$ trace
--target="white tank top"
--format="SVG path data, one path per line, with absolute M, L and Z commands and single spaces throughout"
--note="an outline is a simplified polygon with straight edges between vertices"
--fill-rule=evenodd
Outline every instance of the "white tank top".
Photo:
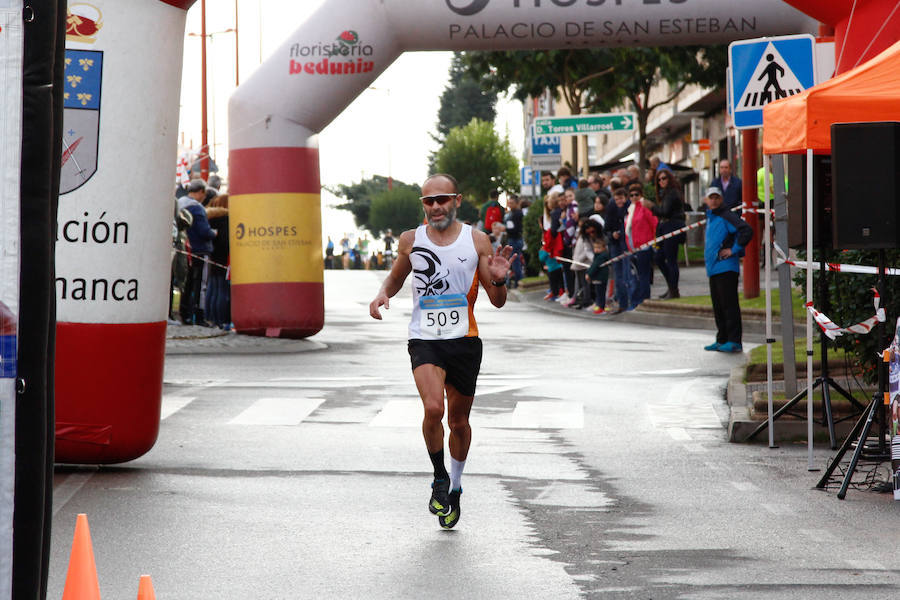
M 409 330 L 409 339 L 439 340 L 478 336 L 478 332 L 472 309 L 478 293 L 478 255 L 474 245 L 472 227 L 462 223 L 462 228 L 456 240 L 448 246 L 439 246 L 428 238 L 425 224 L 415 230 L 415 239 L 411 250 L 413 310 Z

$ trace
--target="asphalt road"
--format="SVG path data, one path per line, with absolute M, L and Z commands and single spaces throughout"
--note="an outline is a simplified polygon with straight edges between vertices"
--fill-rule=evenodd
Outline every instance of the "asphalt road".
M 729 372 L 743 357 L 702 351 L 711 333 L 571 318 L 513 302 L 496 311 L 483 295 L 475 311 L 486 350 L 473 413 L 473 442 L 463 479 L 462 520 L 454 531 L 442 531 L 427 509 L 431 474 L 420 431 L 421 408 L 411 377 L 405 339 L 411 304 L 406 290 L 396 298 L 382 323 L 368 318 L 367 307 L 384 274 L 371 272 L 326 272 L 327 327 L 313 339 L 327 347 L 307 352 L 181 354 L 167 357 L 161 435 L 154 449 L 141 459 L 114 467 L 57 467 L 49 598 L 61 598 L 76 514 L 88 513 L 103 597 L 134 598 L 141 573 L 151 573 L 159 600 L 337 598 L 868 598 L 894 597 L 900 588 L 899 508 L 887 494 L 851 490 L 846 500 L 812 489 L 820 474 L 808 472 L 805 444 L 774 449 L 726 443 L 724 389 Z M 820 448 L 815 459 L 823 467 L 832 451 Z

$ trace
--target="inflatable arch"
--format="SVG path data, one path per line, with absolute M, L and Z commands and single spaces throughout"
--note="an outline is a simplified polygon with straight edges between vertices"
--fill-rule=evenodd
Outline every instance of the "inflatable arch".
M 66 107 L 57 236 L 57 293 L 56 454 L 58 462 L 115 463 L 134 459 L 152 448 L 158 434 L 169 287 L 171 201 L 185 17 L 194 0 L 70 0 L 67 22 L 66 67 Z M 818 23 L 779 0 L 487 0 L 328 0 L 236 92 L 229 103 L 229 174 L 233 316 L 238 331 L 257 335 L 304 337 L 320 331 L 324 321 L 319 169 L 316 135 L 405 50 L 527 49 L 628 45 L 712 44 L 759 36 L 814 31 Z
M 785 0 L 785 1 L 829 26 L 834 28 L 836 47 L 836 74 L 842 73 L 878 55 L 900 38 L 900 15 L 896 14 L 897 4 L 880 0 L 832 0 L 826 3 L 819 0 Z
M 56 457 L 58 462 L 89 463 L 117 463 L 141 456 L 155 444 L 159 425 L 170 279 L 171 225 L 174 206 L 173 187 L 178 125 L 178 99 L 181 86 L 183 41 L 187 10 L 195 0 L 70 0 L 66 17 L 64 120 L 59 206 L 56 227 L 57 352 L 56 357 Z
M 303 337 L 318 333 L 324 322 L 319 166 L 316 135 L 404 51 L 439 50 L 549 49 L 612 46 L 714 44 L 755 37 L 817 31 L 817 22 L 779 0 L 457 0 L 331 0 L 324 3 L 233 95 L 229 104 L 229 173 L 232 279 L 232 317 L 239 332 L 259 335 Z

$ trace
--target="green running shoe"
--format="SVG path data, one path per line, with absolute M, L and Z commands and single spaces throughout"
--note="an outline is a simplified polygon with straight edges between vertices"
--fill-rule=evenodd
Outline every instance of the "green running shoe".
M 448 498 L 449 504 L 448 508 L 445 514 L 438 513 L 438 518 L 440 526 L 444 529 L 452 529 L 457 523 L 461 515 L 460 500 L 462 489 L 450 491 Z
M 449 479 L 435 479 L 431 485 L 432 489 L 432 493 L 429 505 L 429 511 L 433 514 L 440 515 L 447 509 L 448 503 L 448 495 L 450 484 Z

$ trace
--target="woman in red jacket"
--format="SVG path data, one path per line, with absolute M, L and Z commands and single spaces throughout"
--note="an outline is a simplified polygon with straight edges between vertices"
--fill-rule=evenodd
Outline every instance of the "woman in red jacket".
M 647 206 L 648 202 L 643 197 L 643 190 L 641 184 L 635 183 L 629 186 L 628 194 L 631 202 L 626 219 L 626 240 L 629 251 L 634 251 L 654 238 L 658 220 Z M 635 252 L 633 258 L 637 273 L 637 285 L 629 308 L 634 308 L 644 300 L 650 297 L 650 281 L 652 265 L 652 246 Z

